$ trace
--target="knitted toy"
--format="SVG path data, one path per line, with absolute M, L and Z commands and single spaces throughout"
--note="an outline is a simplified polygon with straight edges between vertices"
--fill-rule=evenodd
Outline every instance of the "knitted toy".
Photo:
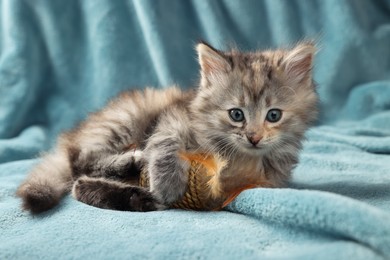
M 221 190 L 221 184 L 219 178 L 219 174 L 226 165 L 228 163 L 217 155 L 205 154 L 183 153 L 179 157 L 189 162 L 191 166 L 188 172 L 188 187 L 183 197 L 172 205 L 172 208 L 177 208 L 193 210 L 220 210 L 233 200 L 242 191 L 248 188 L 252 188 L 253 186 L 249 185 L 230 194 L 224 194 Z M 145 169 L 141 171 L 139 182 L 140 187 L 149 187 L 149 178 L 146 170 Z

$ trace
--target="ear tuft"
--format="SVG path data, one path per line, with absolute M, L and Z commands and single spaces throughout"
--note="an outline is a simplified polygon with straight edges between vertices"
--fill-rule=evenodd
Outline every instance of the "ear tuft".
M 204 42 L 200 42 L 196 47 L 198 54 L 199 61 L 201 68 L 202 78 L 206 78 L 223 73 L 227 73 L 231 68 L 229 63 L 223 53 L 215 49 L 209 45 Z
M 289 79 L 297 83 L 301 83 L 310 79 L 311 79 L 311 72 L 313 64 L 313 60 L 316 49 L 313 42 L 302 43 L 297 45 L 297 46 L 287 53 L 283 60 L 282 65 Z

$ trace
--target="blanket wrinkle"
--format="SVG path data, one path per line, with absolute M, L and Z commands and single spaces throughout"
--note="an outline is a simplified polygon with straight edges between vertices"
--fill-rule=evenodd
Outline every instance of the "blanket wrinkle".
M 323 0 L 304 1 L 294 0 L 197 1 L 109 0 L 0 0 L 0 259 L 79 259 L 83 258 L 114 259 L 332 259 L 390 259 L 390 0 L 367 1 Z M 14 192 L 33 166 L 39 162 L 38 156 L 53 146 L 59 133 L 68 130 L 124 89 L 152 86 L 162 88 L 174 83 L 184 88 L 196 85 L 199 72 L 194 45 L 200 38 L 219 48 L 235 47 L 244 50 L 264 49 L 292 45 L 301 39 L 317 39 L 320 49 L 315 59 L 314 75 L 321 101 L 321 114 L 317 124 L 307 133 L 300 159 L 287 189 L 252 189 L 243 192 L 221 212 L 202 212 L 175 210 L 144 213 L 103 210 L 75 201 L 68 194 L 57 208 L 38 216 L 32 216 L 22 210 Z
M 169 81 L 167 76 L 172 74 L 169 71 L 169 64 L 166 64 L 166 58 L 163 51 L 164 47 L 164 42 L 161 41 L 158 30 L 155 29 L 157 21 L 155 19 L 155 14 L 151 13 L 154 9 L 149 4 L 151 3 L 135 0 L 133 2 L 135 13 L 139 22 L 145 45 L 150 51 L 149 53 L 151 61 L 154 67 L 154 69 L 160 83 L 165 86 L 173 83 Z M 148 13 L 148 17 L 144 16 Z M 149 13 L 146 11 L 149 10 Z

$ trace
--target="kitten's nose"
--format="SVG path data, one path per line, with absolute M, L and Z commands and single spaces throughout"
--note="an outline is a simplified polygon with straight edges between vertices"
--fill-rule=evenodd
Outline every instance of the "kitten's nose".
M 262 138 L 261 136 L 254 134 L 248 134 L 246 135 L 250 143 L 251 143 L 255 146 L 257 145 Z

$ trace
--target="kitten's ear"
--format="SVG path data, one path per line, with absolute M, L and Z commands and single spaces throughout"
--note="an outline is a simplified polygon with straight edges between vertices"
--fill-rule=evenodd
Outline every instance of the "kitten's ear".
M 313 42 L 303 43 L 299 44 L 294 48 L 287 53 L 283 59 L 282 67 L 287 75 L 288 79 L 298 84 L 306 82 L 311 79 L 311 72 L 313 64 L 313 60 L 316 49 Z
M 231 70 L 231 66 L 226 58 L 223 53 L 215 49 L 209 45 L 201 41 L 196 47 L 198 54 L 199 61 L 201 69 L 202 80 L 212 80 L 213 78 L 217 78 L 222 74 L 229 72 Z

